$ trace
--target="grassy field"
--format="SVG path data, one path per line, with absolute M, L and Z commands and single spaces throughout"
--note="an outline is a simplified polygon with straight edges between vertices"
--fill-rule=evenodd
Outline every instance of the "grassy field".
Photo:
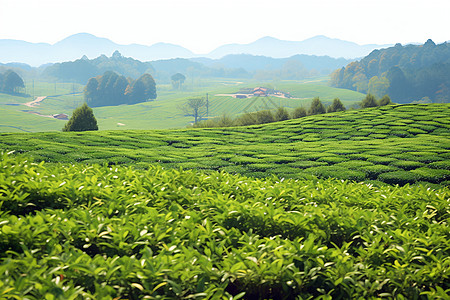
M 94 108 L 94 113 L 98 122 L 100 130 L 131 129 L 157 129 L 184 128 L 193 121 L 192 117 L 187 116 L 178 108 L 190 97 L 206 96 L 208 93 L 210 105 L 209 117 L 219 116 L 223 114 L 236 115 L 244 112 L 244 110 L 253 99 L 238 99 L 216 95 L 236 92 L 245 87 L 271 86 L 271 84 L 249 81 L 245 82 L 225 79 L 191 80 L 187 79 L 182 91 L 174 91 L 170 85 L 157 85 L 158 98 L 154 101 L 133 105 L 128 105 Z M 0 94 L 0 132 L 20 132 L 60 131 L 66 121 L 57 120 L 47 117 L 55 114 L 64 113 L 70 115 L 73 110 L 83 102 L 83 86 L 71 83 L 52 83 L 35 81 L 26 83 L 26 91 L 31 97 L 22 97 Z M 298 99 L 289 99 L 271 98 L 275 105 L 287 107 L 308 106 L 310 101 L 313 97 L 318 96 L 326 103 L 339 96 L 345 105 L 351 105 L 363 99 L 364 95 L 353 91 L 333 88 L 326 86 L 327 78 L 319 78 L 312 82 L 308 80 L 295 82 L 283 81 L 277 83 L 276 88 L 285 90 Z M 33 96 L 50 96 L 33 108 L 22 105 L 33 100 Z M 266 101 L 259 99 L 245 111 L 252 111 L 267 108 Z M 44 116 L 34 115 L 29 112 L 35 112 Z M 268 108 L 274 108 L 271 102 Z
M 108 131 L 73 133 L 62 133 L 56 132 L 25 134 L 0 134 L 0 149 L 14 150 L 48 162 L 71 162 L 125 164 L 146 168 L 150 163 L 170 167 L 190 169 L 221 170 L 255 177 L 276 176 L 290 178 L 332 177 L 347 180 L 364 181 L 404 185 L 423 182 L 432 185 L 449 185 L 450 176 L 450 104 L 435 104 L 417 105 L 397 105 L 312 116 L 283 122 L 255 126 L 218 129 L 196 129 L 141 131 Z
M 305 180 L 253 179 L 221 172 L 186 171 L 157 167 L 141 170 L 120 166 L 34 163 L 27 158 L 0 154 L 0 299 L 296 299 L 447 299 L 450 292 L 449 188 L 434 190 L 423 186 L 413 187 L 374 186 L 337 180 Z

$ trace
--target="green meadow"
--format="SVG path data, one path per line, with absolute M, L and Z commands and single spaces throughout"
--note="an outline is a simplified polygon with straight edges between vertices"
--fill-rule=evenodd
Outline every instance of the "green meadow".
M 324 103 L 330 102 L 336 97 L 340 97 L 344 104 L 349 106 L 364 99 L 364 95 L 353 91 L 328 87 L 326 83 L 329 78 L 319 78 L 312 81 L 281 81 L 275 84 L 270 84 L 258 82 L 220 79 L 198 79 L 186 80 L 182 90 L 173 90 L 171 85 L 157 85 L 158 98 L 154 101 L 132 105 L 126 105 L 94 108 L 94 113 L 98 122 L 100 130 L 133 129 L 159 129 L 184 128 L 192 122 L 193 118 L 185 115 L 179 107 L 191 97 L 205 97 L 208 93 L 209 105 L 209 118 L 225 114 L 233 116 L 243 113 L 280 106 L 291 108 L 301 106 L 308 107 L 309 103 L 313 97 L 319 96 Z M 68 83 L 36 82 L 26 82 L 26 91 L 31 97 L 22 97 L 0 94 L 0 132 L 20 132 L 60 131 L 66 121 L 53 119 L 47 116 L 63 113 L 68 115 L 83 102 L 83 85 Z M 215 96 L 223 94 L 232 94 L 243 88 L 253 88 L 260 86 L 270 86 L 288 92 L 297 99 L 285 99 L 273 97 L 269 101 L 265 99 L 236 99 L 229 96 Z M 22 105 L 42 96 L 48 96 L 40 104 L 32 108 Z

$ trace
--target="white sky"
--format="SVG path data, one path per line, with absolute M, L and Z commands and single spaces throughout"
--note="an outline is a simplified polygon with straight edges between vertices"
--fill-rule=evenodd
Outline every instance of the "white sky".
M 250 43 L 266 35 L 285 40 L 300 41 L 317 35 L 321 35 L 355 42 L 359 44 L 377 44 L 419 42 L 424 43 L 429 37 L 438 44 L 450 39 L 450 0 L 269 0 L 63 0 L 0 0 L 0 39 L 14 39 L 36 42 L 54 43 L 72 34 L 86 32 L 110 39 L 119 44 L 128 44 L 135 43 L 149 45 L 159 42 L 173 43 L 185 47 L 198 54 L 204 54 L 223 44 L 232 43 Z

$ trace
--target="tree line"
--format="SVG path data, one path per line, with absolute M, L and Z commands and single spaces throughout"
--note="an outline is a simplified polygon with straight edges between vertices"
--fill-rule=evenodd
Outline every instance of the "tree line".
M 405 45 L 397 44 L 393 47 L 374 51 L 360 61 L 353 62 L 342 68 L 335 71 L 331 74 L 331 85 L 336 87 L 349 89 L 372 94 L 378 97 L 387 94 L 396 102 L 403 103 L 427 99 L 434 102 L 450 102 L 450 44 L 446 43 L 436 45 L 432 40 L 428 40 L 424 45 Z
M 312 101 L 308 110 L 301 106 L 296 108 L 290 112 L 285 107 L 280 107 L 274 110 L 263 110 L 255 112 L 251 112 L 243 114 L 233 119 L 229 116 L 225 114 L 219 117 L 198 122 L 195 122 L 193 126 L 197 128 L 229 127 L 236 126 L 245 126 L 262 124 L 300 118 L 308 116 L 336 112 L 347 110 L 339 98 L 334 99 L 331 105 L 326 106 L 320 101 L 319 97 L 315 97 Z M 390 97 L 386 95 L 377 101 L 375 95 L 367 94 L 365 98 L 359 104 L 361 108 L 365 108 L 388 105 L 392 104 Z
M 94 59 L 89 59 L 85 56 L 78 60 L 54 64 L 46 68 L 43 73 L 43 76 L 49 77 L 68 82 L 76 82 L 82 84 L 86 84 L 89 79 L 102 74 L 107 71 L 114 71 L 128 77 L 136 78 L 145 73 L 149 73 L 153 74 L 154 70 L 152 66 L 149 62 L 144 62 L 128 57 L 124 57 L 117 51 L 115 51 L 110 58 L 105 55 L 102 55 Z
M 144 74 L 136 80 L 119 75 L 116 72 L 108 71 L 101 76 L 94 77 L 89 80 L 84 90 L 84 95 L 86 103 L 91 107 L 108 106 L 112 106 L 124 104 L 133 104 L 153 100 L 157 97 L 155 81 L 150 74 Z
M 12 70 L 8 69 L 4 73 L 0 73 L 0 92 L 10 94 L 19 93 L 22 88 L 26 88 L 23 80 L 17 73 Z

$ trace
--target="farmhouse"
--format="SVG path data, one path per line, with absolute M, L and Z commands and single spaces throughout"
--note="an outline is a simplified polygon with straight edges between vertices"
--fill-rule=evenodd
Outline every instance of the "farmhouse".
M 266 96 L 267 94 L 267 88 L 259 87 L 258 87 L 253 90 L 253 95 L 256 96 Z

